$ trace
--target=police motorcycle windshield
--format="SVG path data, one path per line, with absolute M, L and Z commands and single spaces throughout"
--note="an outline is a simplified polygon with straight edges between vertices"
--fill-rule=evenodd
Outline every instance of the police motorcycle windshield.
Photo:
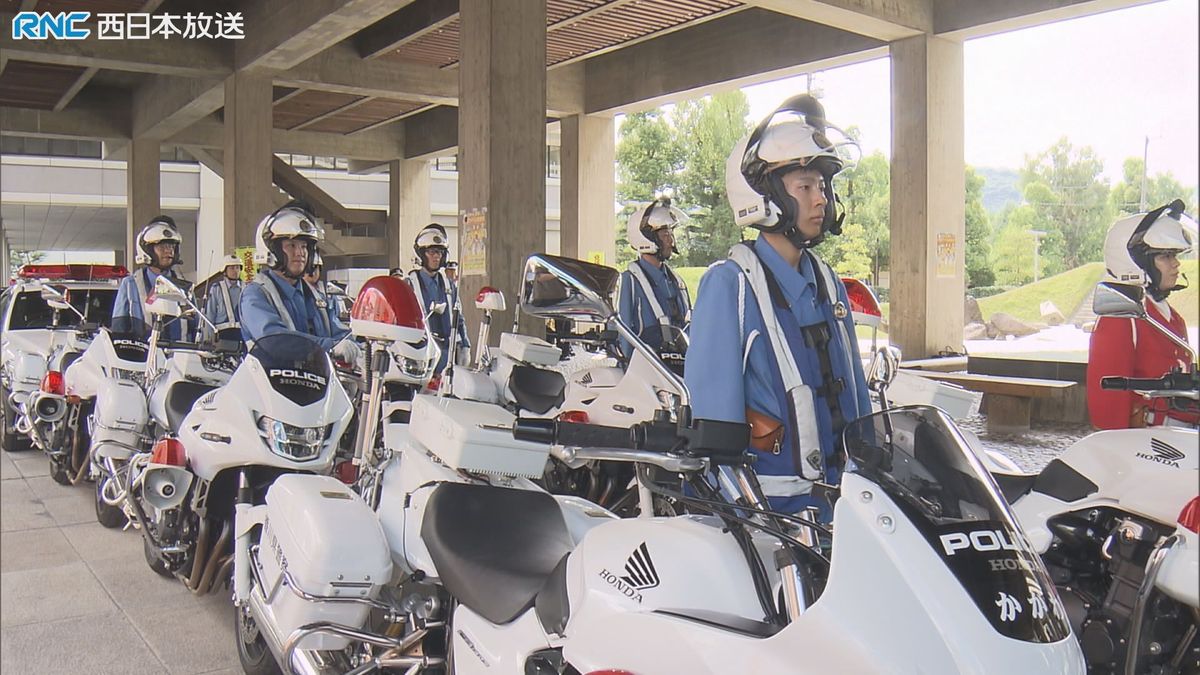
M 1041 560 L 1022 535 L 996 487 L 947 415 L 937 408 L 910 405 L 865 416 L 849 424 L 843 431 L 843 445 L 847 458 L 846 472 L 858 474 L 878 485 L 900 506 L 966 591 L 995 630 L 1008 638 L 1035 643 L 1055 643 L 1071 635 L 1066 615 Z
M 272 388 L 278 393 L 299 406 L 306 406 L 321 400 L 325 395 L 329 385 L 331 374 L 330 359 L 317 341 L 306 335 L 297 333 L 277 333 L 257 339 L 248 356 L 257 360 L 262 367 Z

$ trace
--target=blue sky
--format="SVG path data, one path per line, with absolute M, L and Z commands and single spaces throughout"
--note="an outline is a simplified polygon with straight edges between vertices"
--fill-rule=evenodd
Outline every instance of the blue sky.
M 1198 41 L 1200 5 L 1196 0 L 1166 0 L 1149 4 L 968 41 L 964 47 L 965 85 L 965 154 L 968 165 L 1019 168 L 1027 156 L 1044 150 L 1064 134 L 1076 146 L 1091 146 L 1105 162 L 1105 175 L 1114 183 L 1120 178 L 1123 159 L 1142 155 L 1145 136 L 1149 136 L 1148 166 L 1151 174 L 1169 171 L 1186 186 L 1196 187 L 1200 173 Z M 864 152 L 890 152 L 890 84 L 888 59 L 883 59 L 821 72 L 815 78 L 831 121 L 843 127 L 860 127 Z M 789 95 L 806 90 L 804 76 L 746 87 L 753 119 L 759 119 Z

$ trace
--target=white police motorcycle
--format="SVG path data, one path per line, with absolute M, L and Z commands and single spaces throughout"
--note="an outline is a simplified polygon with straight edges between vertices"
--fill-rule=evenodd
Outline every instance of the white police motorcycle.
M 280 478 L 267 494 L 259 540 L 248 551 L 254 576 L 234 584 L 256 634 L 288 673 L 619 673 L 658 674 L 755 672 L 796 673 L 836 672 L 1084 673 L 1083 659 L 1058 594 L 998 490 L 951 420 L 934 408 L 910 407 L 869 415 L 849 425 L 843 437 L 846 465 L 840 488 L 823 488 L 835 505 L 832 530 L 809 518 L 769 511 L 745 452 L 749 440 L 746 425 L 691 419 L 686 389 L 679 387 L 677 416 L 621 428 L 513 416 L 495 405 L 418 395 L 413 404 L 410 444 L 373 458 L 364 446 L 363 499 L 325 478 L 295 475 Z M 622 520 L 583 500 L 546 494 L 521 476 L 537 476 L 550 452 L 569 462 L 587 458 L 655 465 L 684 475 L 694 492 L 670 495 L 707 515 Z M 531 257 L 522 298 L 533 315 L 559 313 L 608 322 L 613 312 L 601 293 L 606 268 L 550 256 Z M 554 302 L 531 292 L 534 283 L 559 285 Z M 887 381 L 896 364 L 882 359 L 873 380 Z M 270 672 L 263 664 L 242 662 L 248 673 Z
M 1137 429 L 1100 431 L 1078 441 L 1036 474 L 1024 474 L 985 458 L 1034 548 L 1041 555 L 1059 591 L 1092 673 L 1152 673 L 1164 675 L 1200 672 L 1200 496 L 1200 435 L 1196 428 L 1157 426 Z M 1130 390 L 1194 407 L 1200 398 L 1200 376 L 1193 365 L 1190 372 L 1170 373 L 1159 379 L 1104 378 L 1104 388 Z M 1148 320 L 1196 356 L 1189 346 L 1145 314 L 1140 287 L 1104 282 L 1098 285 L 1093 307 L 1098 315 Z
M 267 335 L 256 341 L 224 385 L 201 394 L 189 410 L 179 409 L 175 414 L 181 417 L 170 433 L 158 439 L 148 457 L 133 464 L 126 503 L 142 533 L 147 563 L 159 575 L 179 578 L 195 594 L 206 594 L 231 576 L 246 575 L 245 536 L 255 524 L 244 513 L 258 502 L 277 478 L 293 473 L 328 475 L 332 470 L 338 443 L 352 416 L 351 402 L 335 376 L 330 357 L 313 338 L 296 332 Z M 168 292 L 169 299 L 182 303 L 183 296 Z

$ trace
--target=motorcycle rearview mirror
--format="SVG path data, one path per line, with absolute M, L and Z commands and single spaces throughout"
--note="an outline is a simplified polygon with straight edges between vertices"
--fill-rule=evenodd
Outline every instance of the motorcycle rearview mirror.
M 868 370 L 867 380 L 869 388 L 880 395 L 882 404 L 886 407 L 884 397 L 887 389 L 894 381 L 898 373 L 901 354 L 899 349 L 890 345 L 879 348 L 875 352 Z
M 169 316 L 194 316 L 199 317 L 213 333 L 217 332 L 216 326 L 193 302 L 188 292 L 163 274 L 156 278 L 153 294 L 155 299 L 148 303 L 148 309 L 151 313 L 162 314 Z M 162 300 L 166 300 L 175 305 L 174 307 L 164 306 L 158 302 Z
M 1099 316 L 1105 317 L 1141 319 L 1147 322 L 1166 337 L 1188 353 L 1192 364 L 1197 362 L 1197 352 L 1187 340 L 1181 338 L 1166 326 L 1148 314 L 1145 305 L 1145 289 L 1139 285 L 1118 283 L 1105 281 L 1098 284 L 1095 291 L 1093 302 L 1093 312 Z
M 40 296 L 52 309 L 63 311 L 70 311 L 77 315 L 81 320 L 85 320 L 83 314 L 68 301 L 65 294 L 60 290 L 49 285 L 42 285 L 40 291 Z

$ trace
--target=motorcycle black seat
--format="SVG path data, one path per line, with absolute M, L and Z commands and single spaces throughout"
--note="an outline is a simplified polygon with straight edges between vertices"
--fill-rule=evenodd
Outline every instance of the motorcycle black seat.
M 1011 504 L 1031 491 L 1038 477 L 1038 474 L 1016 474 L 992 473 L 993 477 L 996 481 L 1006 501 Z
M 566 384 L 565 379 L 561 372 L 522 365 L 515 365 L 509 378 L 508 385 L 519 407 L 537 414 L 542 414 L 563 403 Z
M 181 381 L 173 384 L 167 393 L 165 408 L 169 428 L 173 431 L 178 430 L 184 417 L 188 414 L 195 403 L 205 394 L 218 388 L 217 387 L 198 383 Z
M 426 506 L 420 532 L 445 588 L 464 605 L 496 625 L 509 623 L 529 608 L 559 562 L 574 546 L 557 500 L 548 494 L 534 491 L 444 482 L 434 490 Z

